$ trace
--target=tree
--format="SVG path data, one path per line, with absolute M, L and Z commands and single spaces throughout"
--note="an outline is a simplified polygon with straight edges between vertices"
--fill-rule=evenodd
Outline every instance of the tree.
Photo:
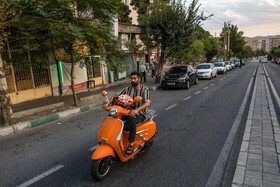
M 276 47 L 273 47 L 270 52 L 269 54 L 270 58 L 280 57 L 280 46 Z
M 137 69 L 137 59 L 136 59 L 137 57 L 136 56 L 139 50 L 140 46 L 141 45 L 138 45 L 136 40 L 134 39 L 130 41 L 125 41 L 124 45 L 125 45 L 126 48 L 128 48 L 128 50 L 131 54 L 131 58 L 133 63 L 133 70 L 136 71 Z
M 71 1 L 65 0 L 52 0 L 42 1 L 18 1 L 18 3 L 23 9 L 24 14 L 20 17 L 21 21 L 13 27 L 17 28 L 18 34 L 24 35 L 29 37 L 34 36 L 35 40 L 30 40 L 30 43 L 36 44 L 40 38 L 41 40 L 41 44 L 46 44 L 37 46 L 39 48 L 48 51 L 52 51 L 54 52 L 62 48 L 65 54 L 63 58 L 71 63 L 71 84 L 73 95 L 74 105 L 78 104 L 77 98 L 74 87 L 75 84 L 74 69 L 76 63 L 80 63 L 90 55 L 95 55 L 97 54 L 105 56 L 109 62 L 117 63 L 122 54 L 118 49 L 117 40 L 112 34 L 111 29 L 112 19 L 118 14 L 120 10 L 119 8 L 121 1 L 117 0 L 106 0 L 102 1 L 96 0 L 75 0 Z
M 9 28 L 12 23 L 17 22 L 19 14 L 20 13 L 13 10 L 12 6 L 14 3 L 14 1 L 9 0 L 2 0 L 0 3 L 0 33 L 0 50 L 1 52 L 4 46 L 3 45 L 8 39 L 9 34 L 10 36 Z M 11 99 L 9 95 L 8 90 L 6 79 L 6 73 L 4 67 L 3 68 L 4 65 L 1 54 L 0 52 L 0 98 L 3 121 L 4 126 L 5 126 L 9 125 L 12 121 L 13 114 L 12 107 Z
M 243 31 L 238 31 L 238 29 L 237 25 L 231 25 L 230 30 L 230 49 L 232 53 L 228 53 L 229 56 L 239 56 L 237 57 L 242 58 L 242 54 L 244 50 L 244 47 L 246 42 L 244 37 L 243 36 Z M 220 35 L 220 39 L 223 43 L 224 39 L 225 33 L 225 30 L 224 27 Z
M 197 59 L 203 55 L 204 49 L 204 45 L 202 41 L 200 40 L 196 40 L 190 45 L 190 49 L 187 51 L 186 52 L 183 58 L 185 60 L 189 62 L 193 62 L 193 67 L 194 65 L 194 64 L 197 60 Z
M 246 45 L 244 49 L 243 56 L 243 57 L 248 58 L 253 57 L 255 54 L 253 50 L 250 46 Z
M 188 9 L 185 9 L 186 5 L 181 1 L 172 0 L 168 1 L 155 0 L 149 9 L 149 14 L 143 18 L 142 22 L 146 28 L 146 33 L 150 38 L 153 43 L 160 47 L 159 64 L 156 73 L 157 73 L 156 82 L 159 83 L 161 78 L 162 69 L 166 59 L 171 56 L 175 53 L 185 48 L 185 43 L 187 39 L 191 34 L 199 25 L 201 21 L 206 19 L 203 14 L 198 15 L 199 6 L 197 6 L 198 0 L 193 0 Z

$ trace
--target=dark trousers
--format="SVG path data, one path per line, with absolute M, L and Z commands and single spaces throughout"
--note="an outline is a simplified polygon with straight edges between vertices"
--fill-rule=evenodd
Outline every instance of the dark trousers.
M 155 77 L 155 71 L 156 70 L 152 69 L 152 79 L 153 77 L 154 75 Z
M 129 142 L 134 142 L 135 140 L 136 130 L 136 126 L 137 124 L 142 122 L 144 121 L 146 117 L 142 114 L 139 114 L 133 117 L 125 116 L 124 117 L 123 115 L 122 120 L 126 120 L 124 127 L 124 131 L 128 131 L 130 132 L 129 135 Z
M 144 76 L 144 82 L 146 82 L 146 72 L 142 72 L 142 74 L 141 72 L 142 76 L 141 83 Z

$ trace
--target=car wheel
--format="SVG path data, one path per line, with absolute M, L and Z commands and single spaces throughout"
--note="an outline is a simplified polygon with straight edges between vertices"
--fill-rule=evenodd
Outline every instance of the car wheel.
M 186 89 L 189 89 L 190 87 L 190 82 L 191 81 L 187 80 L 185 86 Z
M 212 74 L 211 74 L 209 79 L 212 80 L 213 79 Z

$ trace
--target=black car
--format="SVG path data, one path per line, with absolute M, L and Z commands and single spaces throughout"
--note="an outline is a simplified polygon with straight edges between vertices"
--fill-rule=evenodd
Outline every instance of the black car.
M 187 65 L 189 66 L 178 66 L 170 68 L 166 73 L 161 82 L 161 86 L 163 89 L 170 88 L 189 88 L 191 84 L 198 84 L 198 79 L 197 70 L 192 67 L 193 66 Z

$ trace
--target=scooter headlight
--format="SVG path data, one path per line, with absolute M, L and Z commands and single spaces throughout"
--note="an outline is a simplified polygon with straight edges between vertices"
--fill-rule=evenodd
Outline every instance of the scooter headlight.
M 110 108 L 109 112 L 109 116 L 114 117 L 115 117 L 117 113 L 117 109 L 115 108 Z

